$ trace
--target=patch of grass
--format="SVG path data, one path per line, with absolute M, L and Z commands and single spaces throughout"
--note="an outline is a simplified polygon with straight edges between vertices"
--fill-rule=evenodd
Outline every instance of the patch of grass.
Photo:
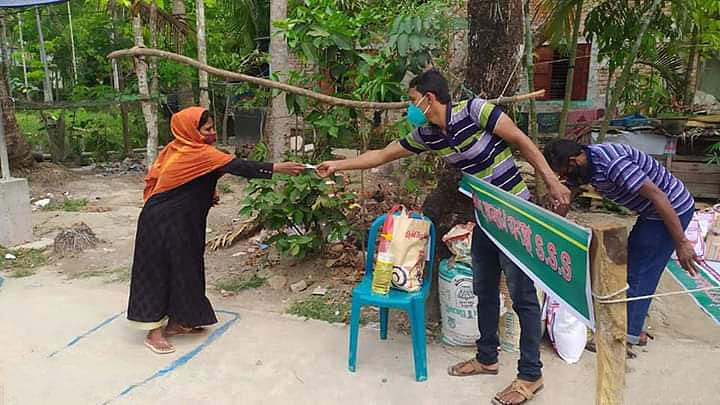
M 117 282 L 127 282 L 130 278 L 130 271 L 126 268 L 120 268 L 112 270 L 93 270 L 81 272 L 66 273 L 66 277 L 68 280 L 85 279 L 95 277 L 105 277 L 105 281 L 108 283 Z
M 31 249 L 27 249 L 9 250 L 1 246 L 0 247 L 0 269 L 19 270 L 26 270 L 35 268 L 46 264 L 47 260 L 43 250 Z M 15 259 L 5 259 L 6 254 L 10 254 L 16 257 Z
M 90 271 L 67 273 L 66 277 L 68 280 L 83 279 L 101 276 L 105 275 L 107 273 L 104 271 L 96 270 L 92 270 Z
M 19 268 L 9 275 L 9 277 L 16 278 L 21 278 L 31 276 L 35 274 L 35 273 L 32 269 L 26 268 Z
M 88 200 L 84 198 L 79 199 L 66 199 L 62 201 L 54 201 L 49 204 L 43 208 L 43 210 L 50 211 L 55 211 L 76 212 L 80 211 L 88 205 Z
M 127 283 L 130 279 L 130 269 L 126 268 L 120 268 L 109 272 L 110 276 L 106 281 L 108 283 Z
M 350 306 L 350 297 L 330 295 L 324 296 L 310 296 L 292 304 L 287 313 L 294 315 L 314 319 L 322 320 L 327 322 L 336 323 L 340 322 L 345 323 L 349 322 Z
M 236 293 L 243 290 L 248 289 L 252 289 L 261 287 L 265 283 L 265 279 L 254 274 L 249 280 L 242 280 L 236 277 L 225 279 L 220 280 L 214 284 L 218 289 Z
M 225 183 L 222 183 L 218 185 L 218 190 L 219 192 L 224 194 L 233 193 L 234 191 L 229 185 Z

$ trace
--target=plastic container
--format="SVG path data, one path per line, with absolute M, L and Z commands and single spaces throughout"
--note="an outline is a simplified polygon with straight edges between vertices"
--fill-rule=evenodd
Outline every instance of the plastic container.
M 372 278 L 372 293 L 380 295 L 387 295 L 389 292 L 393 276 L 393 257 L 388 253 L 378 253 Z

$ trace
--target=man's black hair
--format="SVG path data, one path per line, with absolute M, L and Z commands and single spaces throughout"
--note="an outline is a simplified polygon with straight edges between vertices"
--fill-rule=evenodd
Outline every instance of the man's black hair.
M 583 151 L 583 145 L 571 140 L 563 139 L 557 139 L 550 142 L 544 147 L 544 151 L 543 153 L 546 160 L 552 169 L 555 170 L 561 169 L 566 167 L 570 158 L 580 155 Z
M 424 72 L 415 77 L 410 81 L 409 86 L 422 94 L 428 93 L 433 93 L 440 102 L 447 105 L 451 100 L 448 83 L 444 76 L 439 71 L 432 69 Z
M 211 117 L 211 115 L 209 111 L 207 110 L 205 110 L 202 114 L 199 120 L 198 126 L 198 130 L 204 126 L 209 120 Z

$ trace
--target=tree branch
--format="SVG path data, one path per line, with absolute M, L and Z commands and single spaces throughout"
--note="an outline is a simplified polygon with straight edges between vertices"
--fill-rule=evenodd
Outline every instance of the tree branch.
M 279 82 L 225 70 L 210 66 L 188 57 L 157 49 L 133 47 L 129 49 L 115 51 L 109 54 L 108 58 L 112 59 L 124 57 L 130 57 L 153 56 L 171 60 L 191 66 L 217 76 L 232 80 L 242 81 L 314 99 L 329 105 L 374 110 L 406 109 L 410 102 L 370 102 L 350 100 L 329 96 L 306 89 Z M 545 90 L 541 90 L 532 93 L 508 97 L 502 97 L 487 101 L 497 104 L 509 104 L 544 96 Z

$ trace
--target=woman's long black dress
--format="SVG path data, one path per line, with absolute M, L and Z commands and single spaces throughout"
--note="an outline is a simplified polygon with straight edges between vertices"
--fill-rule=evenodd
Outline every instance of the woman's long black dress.
M 140 213 L 136 237 L 127 318 L 133 321 L 148 323 L 162 321 L 167 315 L 184 326 L 191 327 L 214 324 L 217 320 L 213 309 L 205 294 L 205 280 L 204 257 L 207 216 L 213 202 L 213 196 L 218 179 L 225 173 L 251 178 L 272 178 L 272 164 L 235 159 L 222 168 L 169 191 L 156 194 L 149 199 Z

